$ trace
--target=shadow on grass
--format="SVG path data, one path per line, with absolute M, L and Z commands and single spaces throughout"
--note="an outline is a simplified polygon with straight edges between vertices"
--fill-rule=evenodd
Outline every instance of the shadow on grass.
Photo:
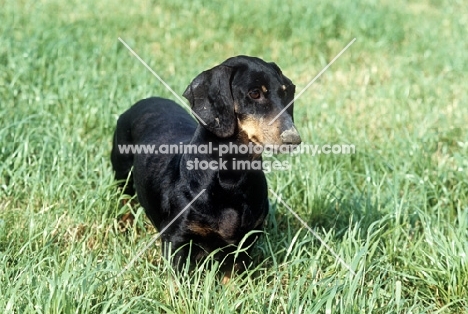
M 338 197 L 332 193 L 328 193 L 316 197 L 306 205 L 297 206 L 298 213 L 307 225 L 332 246 L 334 242 L 342 242 L 338 247 L 348 247 L 351 251 L 353 248 L 347 245 L 352 242 L 359 243 L 373 242 L 377 237 L 384 247 L 394 241 L 393 235 L 396 231 L 397 236 L 412 238 L 424 231 L 424 212 L 420 210 L 410 210 L 406 205 L 396 204 L 392 198 L 385 201 L 373 199 L 369 194 L 364 193 L 357 195 L 345 195 Z M 270 216 L 266 230 L 273 245 L 269 252 L 282 257 L 286 250 L 291 250 L 290 244 L 295 243 L 300 230 L 307 232 L 303 224 L 280 203 L 272 200 Z M 302 252 L 297 256 L 305 256 Z M 303 209 L 307 205 L 307 211 Z M 307 241 L 304 237 L 301 241 Z M 321 246 L 317 243 L 317 248 Z
M 380 204 L 365 195 L 353 196 L 348 196 L 338 197 L 330 194 L 320 196 L 312 202 L 309 214 L 304 219 L 311 228 L 315 228 L 328 230 L 335 229 L 335 237 L 342 237 L 349 228 L 349 226 L 358 223 L 362 231 L 367 231 L 370 226 L 375 222 L 382 219 L 387 214 L 382 211 L 386 204 Z
M 365 194 L 357 195 L 351 195 L 338 196 L 331 193 L 327 193 L 316 197 L 305 205 L 291 206 L 309 227 L 315 230 L 323 230 L 326 232 L 333 229 L 334 238 L 339 239 L 344 236 L 351 226 L 358 225 L 362 235 L 366 234 L 369 229 L 375 222 L 382 221 L 382 228 L 385 229 L 389 227 L 390 220 L 384 218 L 391 215 L 394 207 L 392 200 L 381 202 L 374 200 L 370 196 Z M 276 235 L 294 234 L 300 229 L 305 226 L 287 210 L 284 205 L 272 199 L 268 224 L 266 230 Z M 417 225 L 418 218 L 416 214 L 405 217 L 412 226 Z

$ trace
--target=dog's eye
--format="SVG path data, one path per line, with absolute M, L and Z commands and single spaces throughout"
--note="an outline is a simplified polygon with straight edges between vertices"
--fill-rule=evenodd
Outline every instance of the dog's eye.
M 249 90 L 248 96 L 249 94 L 249 97 L 255 100 L 259 99 L 261 97 L 262 93 L 259 89 L 254 89 L 250 91 Z

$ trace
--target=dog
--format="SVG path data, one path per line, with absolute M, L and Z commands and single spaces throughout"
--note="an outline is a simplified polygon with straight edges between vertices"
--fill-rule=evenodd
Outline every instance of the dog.
M 200 261 L 211 253 L 219 260 L 226 273 L 234 269 L 245 269 L 250 261 L 248 252 L 257 238 L 254 231 L 261 231 L 269 209 L 267 183 L 264 172 L 260 169 L 237 169 L 238 162 L 262 161 L 261 152 L 230 151 L 221 155 L 221 147 L 280 145 L 294 147 L 302 142 L 293 120 L 293 104 L 287 107 L 294 99 L 295 85 L 286 77 L 275 63 L 248 56 L 236 56 L 228 59 L 221 64 L 199 74 L 189 85 L 183 95 L 188 101 L 198 123 L 180 106 L 171 100 L 155 97 L 140 100 L 119 117 L 114 135 L 111 159 L 116 178 L 124 188 L 123 192 L 130 195 L 137 194 L 138 200 L 153 225 L 162 233 L 163 253 L 167 258 L 172 257 L 173 266 L 179 270 L 183 265 Z M 125 145 L 149 145 L 158 148 L 166 146 L 179 147 L 186 145 L 193 147 L 210 144 L 212 149 L 208 152 L 191 151 L 164 153 L 124 153 L 119 149 Z M 238 250 L 241 246 L 247 250 Z

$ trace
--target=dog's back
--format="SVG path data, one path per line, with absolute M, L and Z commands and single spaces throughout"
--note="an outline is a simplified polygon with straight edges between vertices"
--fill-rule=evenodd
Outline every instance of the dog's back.
M 191 138 L 197 126 L 196 121 L 179 105 L 173 101 L 167 99 L 156 97 L 152 97 L 138 101 L 118 118 L 116 131 L 114 134 L 113 146 L 111 156 L 111 160 L 115 173 L 116 180 L 129 180 L 125 186 L 126 187 L 124 193 L 131 195 L 135 194 L 133 178 L 129 176 L 130 171 L 134 164 L 135 153 L 148 157 L 155 158 L 160 162 L 162 167 L 164 162 L 169 162 L 169 155 L 161 155 L 157 156 L 156 152 L 157 146 L 163 143 L 168 145 L 173 144 L 187 143 Z M 122 149 L 127 149 L 127 153 L 122 154 Z M 150 152 L 154 149 L 153 153 Z
M 125 134 L 117 134 L 117 136 L 121 136 L 125 139 L 131 136 L 131 144 L 145 144 L 178 143 L 180 139 L 185 137 L 189 139 L 192 137 L 197 125 L 196 121 L 179 105 L 173 101 L 167 99 L 156 97 L 152 97 L 139 101 L 119 117 L 117 124 L 117 132 Z M 119 138 L 119 144 L 123 142 Z

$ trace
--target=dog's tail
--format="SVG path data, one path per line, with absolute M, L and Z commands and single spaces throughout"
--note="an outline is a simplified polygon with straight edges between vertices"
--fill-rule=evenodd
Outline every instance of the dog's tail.
M 119 181 L 119 186 L 123 187 L 123 193 L 131 196 L 135 195 L 135 191 L 133 179 L 131 172 L 133 164 L 134 154 L 132 150 L 126 149 L 131 146 L 133 142 L 131 137 L 130 126 L 126 122 L 124 115 L 122 115 L 118 120 L 116 130 L 114 134 L 112 151 L 111 152 L 111 160 L 115 175 L 115 179 Z

